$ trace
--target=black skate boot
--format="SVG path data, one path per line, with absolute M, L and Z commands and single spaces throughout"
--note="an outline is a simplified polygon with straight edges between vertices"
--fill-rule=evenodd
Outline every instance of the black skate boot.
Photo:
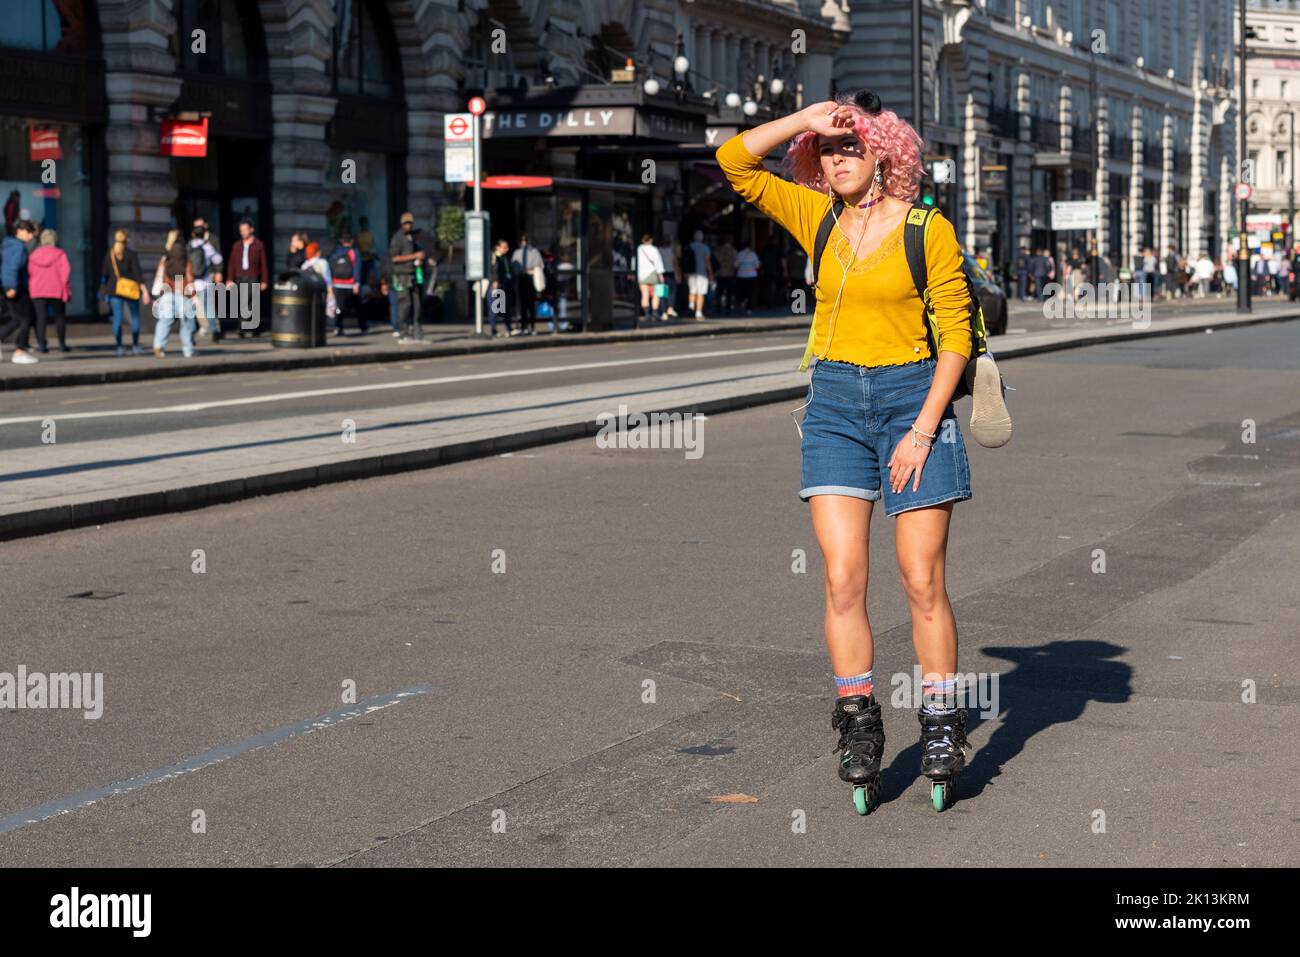
M 930 781 L 932 803 L 936 811 L 942 812 L 953 803 L 955 779 L 964 767 L 969 753 L 970 747 L 965 735 L 966 709 L 939 710 L 923 707 L 917 711 L 921 727 L 921 772 Z
M 838 698 L 833 713 L 831 726 L 841 734 L 834 750 L 842 752 L 839 769 L 841 779 L 853 785 L 855 808 L 860 815 L 866 815 L 878 806 L 880 798 L 880 769 L 885 739 L 880 707 L 872 695 L 853 695 Z

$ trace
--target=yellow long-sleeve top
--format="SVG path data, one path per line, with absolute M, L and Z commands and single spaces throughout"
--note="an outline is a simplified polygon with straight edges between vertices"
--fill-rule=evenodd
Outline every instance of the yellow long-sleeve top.
M 931 356 L 925 330 L 924 307 L 914 285 L 903 248 L 902 223 L 878 248 L 851 265 L 831 331 L 831 314 L 853 246 L 838 226 L 833 229 L 820 263 L 812 337 L 813 353 L 822 358 L 868 366 L 903 364 Z M 740 133 L 723 144 L 716 152 L 717 161 L 736 192 L 787 229 L 812 259 L 818 227 L 830 207 L 828 196 L 773 174 L 745 146 Z M 928 289 L 937 327 L 938 350 L 954 352 L 968 358 L 972 350 L 969 296 L 963 272 L 962 252 L 951 224 L 937 211 L 925 232 Z

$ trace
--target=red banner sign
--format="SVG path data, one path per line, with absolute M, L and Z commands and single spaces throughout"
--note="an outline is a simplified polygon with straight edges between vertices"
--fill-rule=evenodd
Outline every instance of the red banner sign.
M 63 154 L 59 139 L 59 131 L 55 129 L 39 129 L 32 126 L 29 131 L 30 143 L 30 157 L 32 161 L 41 161 L 47 159 L 63 159 Z
M 553 182 L 552 177 L 520 175 L 499 175 L 484 177 L 481 189 L 518 189 L 541 188 L 551 186 Z M 475 186 L 474 182 L 470 180 L 465 185 L 470 187 Z
M 161 155 L 166 156 L 191 157 L 205 157 L 207 152 L 208 138 L 208 118 L 195 121 L 185 121 L 166 119 L 162 121 L 161 134 Z

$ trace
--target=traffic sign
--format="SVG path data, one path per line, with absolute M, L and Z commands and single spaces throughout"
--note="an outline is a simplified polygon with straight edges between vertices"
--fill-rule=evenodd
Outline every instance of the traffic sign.
M 471 143 L 473 138 L 473 115 L 466 113 L 446 114 L 444 121 L 444 134 L 446 142 L 460 142 Z
M 1248 183 L 1242 182 L 1237 185 L 1235 189 L 1235 195 L 1240 200 L 1247 201 L 1253 197 L 1253 187 Z
M 471 113 L 476 116 L 483 114 L 486 109 L 486 103 L 483 97 L 476 96 L 469 99 L 468 108 Z
M 1051 202 L 1052 230 L 1086 230 L 1099 228 L 1100 218 L 1099 203 L 1095 200 Z

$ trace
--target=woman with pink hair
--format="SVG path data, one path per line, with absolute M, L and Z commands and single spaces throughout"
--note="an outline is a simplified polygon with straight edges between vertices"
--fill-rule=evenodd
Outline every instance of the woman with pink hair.
M 814 355 L 802 436 L 802 499 L 810 503 L 812 525 L 824 558 L 825 632 L 837 693 L 831 721 L 839 736 L 840 778 L 852 784 L 858 813 L 867 814 L 878 804 L 884 731 L 873 683 L 873 640 L 866 609 L 869 527 L 874 502 L 883 501 L 886 515 L 896 516 L 896 552 L 913 624 L 913 641 L 923 678 L 920 706 L 922 772 L 931 781 L 937 810 L 951 799 L 951 782 L 966 762 L 965 710 L 956 708 L 957 628 L 945 588 L 945 557 L 953 503 L 971 497 L 967 457 L 951 401 L 973 348 L 969 295 L 960 247 L 951 224 L 936 212 L 924 232 L 924 255 L 938 350 L 929 344 L 924 309 L 905 256 L 904 231 L 922 176 L 922 141 L 913 128 L 865 91 L 811 106 L 739 134 L 720 147 L 716 157 L 736 192 L 791 232 L 813 259 L 819 228 L 829 211 L 834 220 L 815 281 L 816 310 L 802 369 Z M 792 139 L 785 161 L 794 183 L 765 169 L 762 157 Z

